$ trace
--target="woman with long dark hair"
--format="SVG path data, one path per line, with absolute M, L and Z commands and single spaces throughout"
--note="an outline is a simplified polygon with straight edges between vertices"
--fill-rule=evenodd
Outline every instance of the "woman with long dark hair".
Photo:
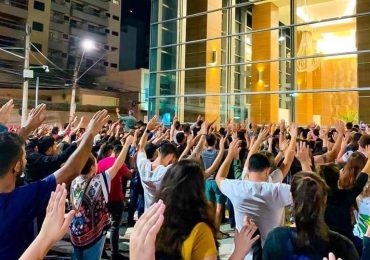
M 365 155 L 363 153 L 357 152 L 353 152 L 348 159 L 348 160 L 342 171 L 341 171 L 338 184 L 340 189 L 347 189 L 352 188 L 357 178 L 361 172 L 361 171 L 366 163 L 367 159 Z
M 163 180 L 159 191 L 156 197 L 156 201 L 162 200 L 166 207 L 164 214 L 164 223 L 157 237 L 156 248 L 157 259 L 216 259 L 218 254 L 215 240 L 216 231 L 212 214 L 212 209 L 207 200 L 204 188 L 205 184 L 203 171 L 197 162 L 190 160 L 183 160 L 172 166 L 167 172 Z
M 358 259 L 359 257 L 353 244 L 345 237 L 335 232 L 330 231 L 324 220 L 328 188 L 325 182 L 319 175 L 309 172 L 301 172 L 294 175 L 291 186 L 291 191 L 293 199 L 293 213 L 295 220 L 296 227 L 279 227 L 270 232 L 265 243 L 263 250 L 263 259 L 322 259 L 331 252 L 343 259 Z
M 360 195 L 368 180 L 369 162 L 366 165 L 366 157 L 361 153 L 356 152 L 351 155 L 349 160 L 342 173 L 340 173 L 338 166 L 334 164 L 324 165 L 320 166 L 319 174 L 322 176 L 329 188 L 325 216 L 325 220 L 331 230 L 335 231 L 349 238 L 354 244 L 358 252 L 361 253 L 362 249 L 362 241 L 355 237 L 353 233 L 352 209 L 355 205 L 357 196 Z M 340 184 L 341 189 L 337 188 Z

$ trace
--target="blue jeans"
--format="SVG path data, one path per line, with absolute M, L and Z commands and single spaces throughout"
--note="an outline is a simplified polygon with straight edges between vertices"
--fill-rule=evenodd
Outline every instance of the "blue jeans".
M 101 257 L 105 241 L 106 235 L 103 235 L 102 237 L 91 246 L 85 249 L 81 249 L 76 247 L 74 247 L 72 257 L 73 260 L 92 260 L 96 259 L 97 260 L 101 259 Z

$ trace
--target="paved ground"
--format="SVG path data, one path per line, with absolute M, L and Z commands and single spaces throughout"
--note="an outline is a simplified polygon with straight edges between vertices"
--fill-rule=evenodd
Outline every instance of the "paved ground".
M 52 249 L 52 250 L 48 255 L 46 259 L 69 259 L 72 252 L 72 247 L 69 241 L 69 235 L 67 234 L 63 240 L 58 242 Z M 230 227 L 228 224 L 224 224 L 221 228 L 222 231 L 231 235 L 231 237 L 223 240 L 219 240 L 220 245 L 219 249 L 220 259 L 228 259 L 233 249 L 233 233 L 230 229 Z M 128 249 L 129 251 L 129 238 L 133 228 L 129 228 L 122 226 L 120 230 L 120 250 L 123 255 L 128 259 L 129 254 Z M 104 257 L 101 259 L 109 259 L 110 254 L 109 245 L 108 246 L 108 250 L 106 250 L 108 257 Z M 107 239 L 107 243 L 109 243 L 109 239 Z

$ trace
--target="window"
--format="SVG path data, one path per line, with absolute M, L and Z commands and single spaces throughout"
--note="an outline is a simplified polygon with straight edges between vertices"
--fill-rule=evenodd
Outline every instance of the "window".
M 111 51 L 115 51 L 119 48 L 116 47 L 111 47 Z
M 107 12 L 106 15 L 106 17 L 111 17 L 110 13 Z
M 44 11 L 45 9 L 45 4 L 39 1 L 34 1 L 34 9 L 41 10 L 39 11 Z
M 32 25 L 32 29 L 36 31 L 43 32 L 43 24 L 38 22 L 36 22 L 34 21 Z
M 115 63 L 111 63 L 111 67 L 116 68 L 119 66 Z
M 64 15 L 64 19 L 65 21 L 69 21 L 69 16 Z
M 107 50 L 109 50 L 109 46 L 108 45 L 104 45 L 104 49 Z
M 35 47 L 34 47 L 31 45 L 31 50 L 35 52 L 37 52 L 37 50 L 35 48 L 36 47 L 41 53 L 42 51 L 42 44 L 38 43 L 32 43 Z
M 63 35 L 63 39 L 69 39 L 69 35 L 64 33 Z
M 119 17 L 115 15 L 113 15 L 113 19 L 119 21 Z
M 105 61 L 104 64 L 104 66 L 108 66 L 109 64 L 109 63 Z
M 109 34 L 110 32 L 110 30 L 109 29 L 105 29 L 105 33 Z
M 119 35 L 118 32 L 112 31 L 112 35 L 117 36 Z
M 67 53 L 62 53 L 62 55 L 60 55 L 64 58 L 67 58 Z

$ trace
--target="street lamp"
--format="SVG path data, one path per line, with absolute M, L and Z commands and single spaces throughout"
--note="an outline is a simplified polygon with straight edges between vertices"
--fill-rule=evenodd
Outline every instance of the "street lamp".
M 78 79 L 78 75 L 85 53 L 86 52 L 96 49 L 94 41 L 90 39 L 86 39 L 81 42 L 81 47 L 83 51 L 81 57 L 80 61 L 75 63 L 75 65 L 73 77 L 72 91 L 70 109 L 70 118 L 72 118 L 75 112 L 76 106 L 75 100 L 77 83 Z

